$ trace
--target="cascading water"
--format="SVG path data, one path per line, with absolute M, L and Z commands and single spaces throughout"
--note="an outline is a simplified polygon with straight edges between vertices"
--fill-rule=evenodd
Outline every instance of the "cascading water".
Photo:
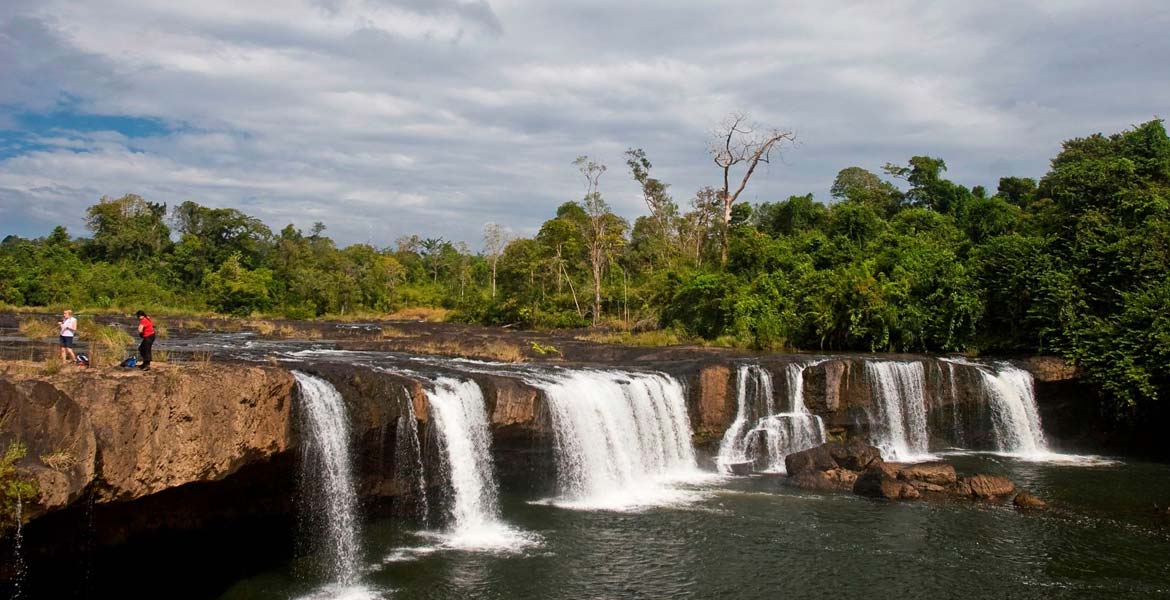
M 982 367 L 978 369 L 984 386 L 990 408 L 997 449 L 1003 452 L 1022 455 L 1042 456 L 1051 454 L 1042 428 L 1034 393 L 1033 377 L 1028 372 L 1005 363 L 996 364 L 995 371 Z
M 741 365 L 737 372 L 737 411 L 735 419 L 722 438 L 716 461 L 718 468 L 725 473 L 730 473 L 730 464 L 747 462 L 747 435 L 753 425 L 758 419 L 771 413 L 770 408 L 773 403 L 774 388 L 771 373 L 757 365 Z
M 301 407 L 308 436 L 306 443 L 306 459 L 303 463 L 302 481 L 323 509 L 327 535 L 325 541 L 329 555 L 331 574 L 338 584 L 349 587 L 358 581 L 359 538 L 356 512 L 357 500 L 348 447 L 348 429 L 344 401 L 339 392 L 328 382 L 320 378 L 295 370 L 293 374 L 300 388 Z
M 675 379 L 664 374 L 590 370 L 533 374 L 528 377 L 528 382 L 542 389 L 548 402 L 555 439 L 560 496 L 553 504 L 575 508 L 620 510 L 687 499 L 690 495 L 673 488 L 671 484 L 702 479 L 691 443 L 691 430 L 682 386 Z
M 26 566 L 24 561 L 23 552 L 23 531 L 22 499 L 18 489 L 16 495 L 14 545 L 12 553 L 13 559 L 13 574 L 12 578 L 13 584 L 13 590 L 12 599 L 15 600 L 22 597 L 22 584 L 24 579 Z
M 731 464 L 746 462 L 759 456 L 766 472 L 785 473 L 784 459 L 789 454 L 807 449 L 823 443 L 827 437 L 822 419 L 808 411 L 803 401 L 804 371 L 815 363 L 791 363 L 785 368 L 789 398 L 787 411 L 777 413 L 770 372 L 756 365 L 744 365 L 738 370 L 737 409 L 736 420 L 724 435 L 716 462 L 722 472 L 729 472 Z M 748 424 L 754 419 L 755 426 L 748 430 Z M 754 387 L 754 394 L 748 389 Z
M 864 368 L 874 390 L 873 403 L 876 414 L 869 415 L 872 425 L 871 442 L 880 449 L 883 457 L 888 460 L 911 461 L 928 459 L 929 441 L 926 416 L 925 375 L 923 364 L 918 362 L 867 361 Z
M 445 546 L 460 549 L 506 550 L 529 545 L 533 539 L 510 528 L 500 520 L 497 487 L 490 448 L 491 443 L 484 398 L 481 389 L 474 381 L 439 377 L 428 391 L 430 413 L 443 454 L 443 464 L 450 482 L 452 498 L 449 508 L 450 521 L 445 537 Z
M 422 449 L 418 433 L 418 423 L 411 397 L 407 392 L 401 399 L 402 409 L 396 425 L 395 472 L 400 482 L 410 489 L 414 496 L 415 508 L 415 515 L 421 523 L 426 523 L 429 515 L 429 508 L 426 491 L 425 471 L 422 458 Z

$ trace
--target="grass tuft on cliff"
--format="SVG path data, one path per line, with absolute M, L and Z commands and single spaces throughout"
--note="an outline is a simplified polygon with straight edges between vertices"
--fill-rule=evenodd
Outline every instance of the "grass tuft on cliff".
M 27 449 L 25 445 L 16 441 L 12 441 L 3 455 L 0 459 L 0 516 L 5 524 L 14 523 L 18 513 L 18 504 L 35 499 L 39 493 L 35 481 L 22 478 L 15 464 L 27 454 Z

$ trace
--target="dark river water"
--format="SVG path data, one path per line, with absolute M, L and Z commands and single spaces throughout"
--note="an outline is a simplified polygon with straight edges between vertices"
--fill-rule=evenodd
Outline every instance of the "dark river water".
M 1051 504 L 1042 512 L 1022 513 L 1007 505 L 955 500 L 890 503 L 844 494 L 808 493 L 783 486 L 781 477 L 726 478 L 680 488 L 674 501 L 626 512 L 566 509 L 506 493 L 501 498 L 502 519 L 520 534 L 512 547 L 484 550 L 447 548 L 433 536 L 400 521 L 386 520 L 366 524 L 363 530 L 364 568 L 359 585 L 341 589 L 297 576 L 295 564 L 236 582 L 222 599 L 332 598 L 538 598 L 575 600 L 585 598 L 1170 598 L 1170 524 L 1153 509 L 1170 503 L 1170 466 L 1140 463 L 1078 464 L 1029 463 L 986 454 L 949 456 L 960 472 L 1004 473 Z

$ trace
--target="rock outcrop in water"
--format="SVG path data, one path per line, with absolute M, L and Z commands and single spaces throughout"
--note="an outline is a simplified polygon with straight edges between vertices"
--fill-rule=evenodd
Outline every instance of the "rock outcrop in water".
M 850 491 L 861 496 L 892 500 L 916 499 L 928 495 L 947 495 L 986 500 L 998 499 L 1009 495 L 1016 489 L 1010 479 L 1000 476 L 981 474 L 959 478 L 953 465 L 940 461 L 924 463 L 906 464 L 883 461 L 879 449 L 856 440 L 845 442 L 830 442 L 786 457 L 788 473 L 787 484 L 797 488 L 821 491 Z

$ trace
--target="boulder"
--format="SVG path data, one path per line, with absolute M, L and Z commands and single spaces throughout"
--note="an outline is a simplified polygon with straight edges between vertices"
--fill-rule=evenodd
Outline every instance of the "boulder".
M 867 497 L 894 500 L 920 498 L 920 493 L 915 487 L 905 482 L 889 476 L 889 474 L 879 466 L 875 466 L 868 469 L 856 478 L 853 488 L 853 493 Z
M 853 471 L 864 471 L 872 462 L 881 461 L 880 451 L 875 447 L 855 439 L 844 442 L 835 442 L 830 444 L 830 454 L 839 467 Z
M 725 467 L 734 475 L 741 476 L 747 476 L 751 474 L 754 466 L 754 461 L 749 460 L 747 461 L 743 461 L 724 463 L 720 463 Z
M 1029 492 L 1027 491 L 1022 491 L 1013 498 L 1013 503 L 1017 508 L 1025 510 L 1031 510 L 1046 508 L 1046 503 Z
M 1015 490 L 1014 483 L 1006 477 L 986 474 L 979 474 L 960 478 L 957 483 L 955 489 L 956 495 L 980 499 L 992 499 L 1012 494 Z
M 788 479 L 787 484 L 800 489 L 819 491 L 851 491 L 858 476 L 855 472 L 842 469 L 832 469 L 825 471 L 806 471 Z
M 940 462 L 907 465 L 901 468 L 897 474 L 898 478 L 912 483 L 919 482 L 943 487 L 954 485 L 957 481 L 957 474 L 952 464 Z
M 790 476 L 810 471 L 826 471 L 834 469 L 842 469 L 859 472 L 864 470 L 876 461 L 881 462 L 879 449 L 858 440 L 851 440 L 843 442 L 829 442 L 816 447 L 785 456 L 785 467 Z

